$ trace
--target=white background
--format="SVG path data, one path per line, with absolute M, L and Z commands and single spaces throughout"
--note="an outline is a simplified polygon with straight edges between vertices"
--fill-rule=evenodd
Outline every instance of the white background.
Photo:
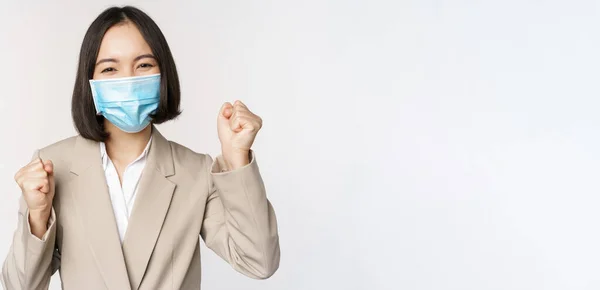
M 270 1 L 228 1 L 126 1 L 143 9 L 160 25 L 170 44 L 180 73 L 183 95 L 183 115 L 176 121 L 158 127 L 164 135 L 197 151 L 218 154 L 219 145 L 216 133 L 216 114 L 222 102 L 240 98 L 265 120 L 254 149 L 272 202 L 276 210 L 280 228 L 282 257 L 280 270 L 268 281 L 254 281 L 239 274 L 203 247 L 203 289 L 282 289 L 286 290 L 343 289 L 567 289 L 571 290 L 600 289 L 600 184 L 599 124 L 600 3 L 596 1 L 354 1 L 342 0 Z M 110 1 L 4 1 L 0 7 L 0 256 L 6 256 L 16 224 L 19 191 L 13 180 L 14 173 L 29 161 L 33 150 L 75 134 L 71 121 L 70 102 L 79 48 L 87 27 L 103 9 L 118 2 Z M 59 289 L 59 279 L 55 275 L 51 289 Z

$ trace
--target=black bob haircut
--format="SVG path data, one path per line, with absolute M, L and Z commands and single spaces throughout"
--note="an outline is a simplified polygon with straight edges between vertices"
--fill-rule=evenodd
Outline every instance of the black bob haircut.
M 175 118 L 181 114 L 179 107 L 180 103 L 180 89 L 179 80 L 174 60 L 166 40 L 158 26 L 146 13 L 134 7 L 126 6 L 124 7 L 111 7 L 102 12 L 93 22 L 88 29 L 83 40 L 80 52 L 79 61 L 72 99 L 72 105 L 71 109 L 73 121 L 77 131 L 84 138 L 96 141 L 106 141 L 109 135 L 104 129 L 104 117 L 97 116 L 89 82 L 93 77 L 96 62 L 102 40 L 107 30 L 116 25 L 128 22 L 133 23 L 140 30 L 141 34 L 150 47 L 157 61 L 161 74 L 160 99 L 157 111 L 151 116 L 153 124 L 159 124 Z

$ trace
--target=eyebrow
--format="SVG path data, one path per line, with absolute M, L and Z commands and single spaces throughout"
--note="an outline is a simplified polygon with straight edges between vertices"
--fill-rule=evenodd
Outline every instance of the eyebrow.
M 151 58 L 156 60 L 156 58 L 154 55 L 150 54 L 144 54 L 136 57 L 133 61 L 136 62 L 142 59 L 147 58 Z M 113 58 L 107 58 L 99 60 L 96 64 L 96 66 L 102 63 L 107 62 L 113 62 L 117 63 L 119 62 L 117 59 Z
M 136 62 L 144 58 L 151 58 L 155 60 L 156 60 L 155 56 L 151 54 L 145 54 L 137 56 L 134 60 L 134 62 Z
M 107 62 L 119 62 L 116 59 L 112 58 L 105 58 L 107 59 L 102 59 L 97 62 L 96 65 L 97 66 L 102 63 Z

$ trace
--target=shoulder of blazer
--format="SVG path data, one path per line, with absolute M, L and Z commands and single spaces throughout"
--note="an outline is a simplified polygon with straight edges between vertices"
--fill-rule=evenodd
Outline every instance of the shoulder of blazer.
M 60 155 L 65 153 L 65 150 L 71 150 L 74 148 L 76 141 L 79 136 L 73 136 L 56 142 L 40 149 L 39 148 L 40 153 L 44 153 L 55 156 Z
M 79 136 L 72 136 L 49 145 L 40 149 L 39 150 L 39 154 L 40 158 L 45 159 L 49 159 L 53 161 L 53 162 L 57 162 L 61 160 L 68 161 L 72 155 L 74 147 L 75 147 L 76 141 Z
M 76 141 L 79 136 L 74 136 L 59 141 L 42 148 L 38 150 L 38 156 L 43 160 L 52 160 L 54 167 L 54 173 L 57 183 L 61 183 L 64 182 L 72 177 L 69 170 L 72 160 L 74 157 L 74 150 Z M 100 153 L 98 150 L 98 154 L 100 157 Z
M 182 169 L 190 173 L 195 172 L 204 172 L 210 165 L 211 161 L 211 157 L 207 154 L 195 152 L 187 147 L 172 141 L 169 141 L 171 147 L 173 159 L 176 169 L 176 173 L 178 168 Z

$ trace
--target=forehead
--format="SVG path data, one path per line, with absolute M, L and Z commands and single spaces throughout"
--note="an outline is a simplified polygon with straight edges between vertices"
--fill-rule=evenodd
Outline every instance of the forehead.
M 103 38 L 101 44 L 98 56 L 98 59 L 108 57 L 118 59 L 132 59 L 138 56 L 138 55 L 151 53 L 151 49 L 143 37 L 136 25 L 130 22 L 125 22 L 116 25 L 108 29 Z

